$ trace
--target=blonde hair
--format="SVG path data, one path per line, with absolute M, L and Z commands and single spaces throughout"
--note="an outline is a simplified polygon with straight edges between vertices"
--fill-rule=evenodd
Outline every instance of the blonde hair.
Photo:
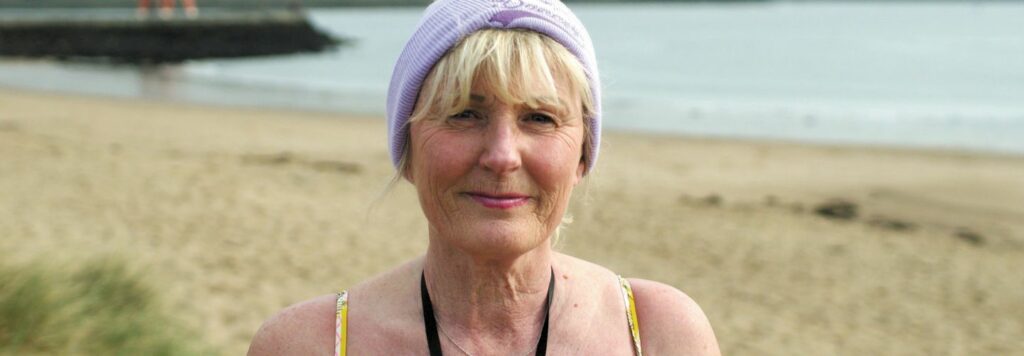
M 563 46 L 545 34 L 523 29 L 485 29 L 470 34 L 449 50 L 435 65 L 423 82 L 415 108 L 404 130 L 413 122 L 431 118 L 444 118 L 460 113 L 468 107 L 470 100 L 470 91 L 474 83 L 482 83 L 498 100 L 511 105 L 525 105 L 532 108 L 540 107 L 545 104 L 563 107 L 565 103 L 541 101 L 558 100 L 557 84 L 561 83 L 581 98 L 581 109 L 584 126 L 583 161 L 589 162 L 586 156 L 593 142 L 590 138 L 591 130 L 589 119 L 594 111 L 594 105 L 588 80 L 582 65 L 577 58 Z M 409 138 L 407 134 L 399 162 L 399 175 L 404 174 L 408 170 Z M 544 93 L 536 93 L 536 84 L 544 88 Z

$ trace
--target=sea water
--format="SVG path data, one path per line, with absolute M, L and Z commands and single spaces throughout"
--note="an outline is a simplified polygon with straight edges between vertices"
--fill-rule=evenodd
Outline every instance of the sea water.
M 597 51 L 604 91 L 604 124 L 606 128 L 672 134 L 964 149 L 1024 153 L 1024 4 L 1004 2 L 765 2 L 730 4 L 571 4 L 590 31 Z M 339 8 L 310 10 L 310 17 L 319 28 L 352 41 L 335 52 L 243 59 L 196 61 L 176 66 L 141 68 L 31 61 L 0 61 L 0 85 L 17 87 L 246 106 L 264 106 L 383 115 L 387 88 L 393 64 L 423 10 L 415 8 Z

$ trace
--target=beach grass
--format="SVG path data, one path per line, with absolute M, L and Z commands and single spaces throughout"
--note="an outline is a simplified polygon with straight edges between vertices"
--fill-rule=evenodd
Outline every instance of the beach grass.
M 154 288 L 145 281 L 142 274 L 132 271 L 124 261 L 114 258 L 92 260 L 82 264 L 56 270 L 53 263 L 33 262 L 28 264 L 0 266 L 0 355 L 33 355 L 56 354 L 99 355 L 193 355 L 212 353 L 212 349 L 197 344 L 197 339 L 183 330 L 171 317 L 168 310 L 164 308 Z

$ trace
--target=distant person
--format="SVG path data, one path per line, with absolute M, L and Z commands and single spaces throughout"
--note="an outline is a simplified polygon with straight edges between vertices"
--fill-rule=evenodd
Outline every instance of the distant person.
M 175 0 L 161 0 L 159 12 L 159 16 L 164 19 L 172 18 L 174 14 Z M 194 18 L 198 17 L 199 11 L 195 0 L 182 0 L 183 6 L 185 13 L 188 18 Z M 151 8 L 149 0 L 138 0 L 136 13 L 139 18 L 148 18 Z
M 249 355 L 526 355 L 693 355 L 719 355 L 719 349 L 709 321 L 695 302 L 675 287 L 648 280 L 622 278 L 604 267 L 554 251 L 551 240 L 557 236 L 575 186 L 591 171 L 598 158 L 601 118 L 600 81 L 590 36 L 573 13 L 562 2 L 547 0 L 440 0 L 432 3 L 397 61 L 390 84 L 387 106 L 389 148 L 397 177 L 411 183 L 418 193 L 419 206 L 428 221 L 426 254 L 340 293 L 322 296 L 291 306 L 263 323 L 250 345 Z M 350 256 L 340 255 L 324 263 L 344 265 Z

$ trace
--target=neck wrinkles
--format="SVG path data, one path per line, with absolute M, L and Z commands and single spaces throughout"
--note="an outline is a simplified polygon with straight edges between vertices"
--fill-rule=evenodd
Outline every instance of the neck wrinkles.
M 493 349 L 516 350 L 534 347 L 544 321 L 545 302 L 552 271 L 552 250 L 546 243 L 522 255 L 506 259 L 476 258 L 432 238 L 424 263 L 425 276 L 437 321 L 451 336 L 464 346 L 475 345 L 474 349 Z

